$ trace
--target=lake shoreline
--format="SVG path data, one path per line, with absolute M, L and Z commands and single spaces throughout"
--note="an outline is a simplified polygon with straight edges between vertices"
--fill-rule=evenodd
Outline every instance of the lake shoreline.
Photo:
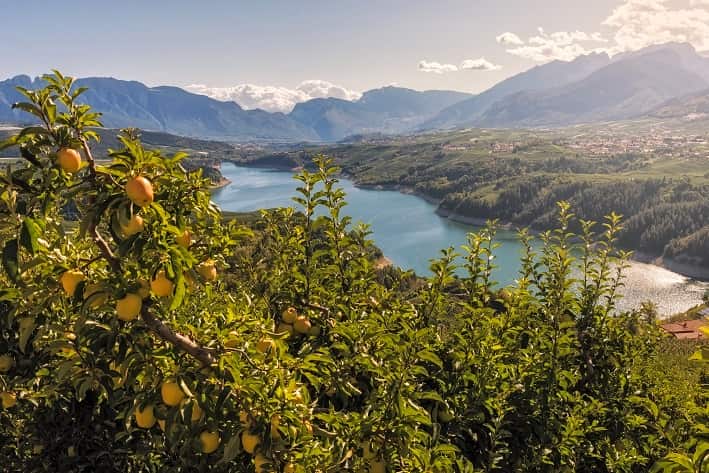
M 440 248 L 464 245 L 468 234 L 477 228 L 467 226 L 486 223 L 481 219 L 473 220 L 468 217 L 455 215 L 439 210 L 440 200 L 420 195 L 412 189 L 399 186 L 372 186 L 359 184 L 344 173 L 339 175 L 341 186 L 348 195 L 349 206 L 352 217 L 370 226 L 372 237 L 385 257 L 378 261 L 378 266 L 385 267 L 392 263 L 397 266 L 413 269 L 417 274 L 426 275 L 430 273 L 430 260 L 440 256 Z M 650 258 L 652 264 L 639 262 L 644 255 L 636 255 L 635 260 L 628 261 L 621 310 L 631 310 L 650 300 L 656 304 L 659 313 L 664 317 L 683 312 L 699 303 L 709 284 L 686 276 L 658 264 Z M 277 169 L 267 166 L 258 167 L 228 163 L 224 175 L 236 184 L 215 192 L 214 201 L 228 212 L 251 212 L 256 209 L 293 206 L 292 197 L 298 184 L 293 178 L 293 168 Z M 496 237 L 501 249 L 496 255 L 497 269 L 494 277 L 501 287 L 515 282 L 522 249 L 516 232 L 498 225 L 499 232 Z M 465 221 L 458 224 L 454 219 Z
M 350 180 L 356 188 L 367 190 L 395 191 L 404 194 L 416 196 L 436 206 L 435 213 L 442 217 L 461 224 L 481 227 L 487 224 L 488 219 L 468 216 L 444 209 L 440 205 L 442 199 L 418 192 L 413 187 L 394 184 L 366 184 L 358 182 L 356 177 L 343 171 L 339 177 Z M 682 276 L 702 282 L 709 282 L 709 269 L 698 266 L 680 262 L 657 255 L 651 255 L 636 251 L 632 251 L 631 260 L 641 263 L 648 264 L 674 272 Z M 261 164 L 238 163 L 233 161 L 228 161 L 237 166 L 276 171 L 298 172 L 301 168 L 290 166 L 280 166 Z M 521 228 L 509 222 L 498 221 L 497 228 L 514 231 Z M 538 230 L 530 227 L 530 233 L 539 234 Z
M 462 224 L 483 227 L 487 225 L 488 219 L 463 215 L 441 207 L 442 200 L 416 191 L 411 187 L 396 185 L 377 185 L 359 184 L 352 175 L 343 174 L 344 177 L 352 181 L 356 187 L 371 190 L 382 190 L 397 191 L 402 193 L 416 196 L 437 206 L 435 213 L 440 216 Z M 637 262 L 648 264 L 672 271 L 685 277 L 703 282 L 709 282 L 709 268 L 703 267 L 681 262 L 658 255 L 653 255 L 637 251 L 633 251 L 630 259 Z M 519 230 L 520 227 L 510 222 L 498 221 L 497 228 L 514 231 Z M 537 234 L 541 231 L 530 227 L 529 230 L 531 234 Z
M 209 189 L 212 190 L 217 190 L 225 187 L 232 183 L 230 179 L 223 177 L 217 182 L 214 182 L 210 184 Z

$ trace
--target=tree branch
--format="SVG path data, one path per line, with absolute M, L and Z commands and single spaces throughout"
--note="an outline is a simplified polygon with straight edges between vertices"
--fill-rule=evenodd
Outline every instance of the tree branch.
M 307 302 L 303 301 L 303 306 L 320 311 L 321 312 L 325 315 L 329 315 L 330 311 L 328 308 L 318 304 L 314 303 Z
M 100 251 L 102 256 L 110 265 L 113 271 L 119 275 L 123 274 L 122 273 L 122 268 L 119 259 L 115 256 L 110 247 L 106 241 L 100 234 L 97 229 L 95 223 L 92 223 L 90 230 L 94 241 L 98 247 Z
M 87 141 L 82 135 L 81 139 L 82 147 L 88 163 L 92 179 L 96 179 L 96 172 L 95 159 L 94 159 Z
M 201 362 L 204 366 L 208 366 L 216 362 L 213 351 L 198 344 L 190 338 L 175 332 L 163 322 L 150 313 L 149 304 L 144 304 L 141 310 L 141 316 L 146 325 L 161 338 L 189 354 Z
M 146 302 L 142 306 L 141 313 L 141 317 L 148 327 L 160 338 L 178 348 L 186 352 L 198 360 L 205 366 L 213 364 L 216 360 L 213 355 L 211 350 L 201 346 L 189 338 L 181 334 L 175 332 L 167 325 L 151 313 L 149 308 L 150 304 Z M 119 258 L 115 256 L 108 243 L 99 232 L 97 227 L 98 221 L 94 218 L 89 228 L 89 231 L 94 241 L 98 247 L 102 257 L 108 262 L 114 272 L 119 275 L 123 274 L 121 263 Z M 91 179 L 95 185 L 97 182 L 97 173 L 94 159 L 86 139 L 82 137 L 81 140 L 83 150 L 86 156 L 90 172 Z

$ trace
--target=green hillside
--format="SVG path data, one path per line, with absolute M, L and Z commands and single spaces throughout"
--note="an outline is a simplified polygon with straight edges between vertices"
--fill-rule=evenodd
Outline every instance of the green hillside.
M 321 152 L 334 157 L 346 175 L 362 186 L 379 186 L 412 191 L 440 202 L 440 213 L 462 219 L 500 219 L 518 226 L 530 226 L 538 231 L 553 228 L 557 200 L 567 200 L 573 204 L 579 217 L 596 221 L 614 211 L 624 216 L 625 227 L 619 238 L 625 248 L 656 256 L 663 256 L 703 268 L 709 268 L 709 252 L 704 235 L 709 224 L 709 134 L 678 133 L 674 130 L 638 129 L 635 123 L 617 123 L 613 126 L 573 127 L 561 130 L 497 130 L 477 129 L 396 137 L 361 138 L 358 142 L 326 147 L 304 147 L 279 151 L 264 149 L 238 158 L 237 162 L 262 165 L 286 162 L 290 165 L 306 165 L 310 156 Z

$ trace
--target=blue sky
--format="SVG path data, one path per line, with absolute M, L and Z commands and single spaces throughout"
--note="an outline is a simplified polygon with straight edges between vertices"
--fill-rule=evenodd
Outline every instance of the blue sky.
M 478 92 L 511 75 L 552 59 L 566 59 L 596 50 L 618 52 L 668 40 L 688 40 L 700 49 L 709 49 L 709 0 L 323 0 L 243 1 L 227 0 L 197 1 L 177 0 L 153 1 L 63 0 L 60 8 L 45 0 L 4 0 L 0 42 L 0 78 L 22 73 L 38 75 L 54 67 L 76 76 L 107 76 L 139 80 L 151 85 L 174 84 L 221 98 L 247 102 L 273 109 L 284 108 L 299 97 L 329 95 L 355 98 L 359 92 L 391 83 L 418 89 L 450 89 Z

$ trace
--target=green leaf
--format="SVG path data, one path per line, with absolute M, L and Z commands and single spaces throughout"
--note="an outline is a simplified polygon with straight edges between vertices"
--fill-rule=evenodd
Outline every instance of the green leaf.
M 677 453 L 670 453 L 664 458 L 656 462 L 653 466 L 650 472 L 661 472 L 680 473 L 685 472 L 690 473 L 694 473 L 695 469 L 691 459 L 684 455 Z
M 705 347 L 702 347 L 697 351 L 690 356 L 690 360 L 695 361 L 700 361 L 704 362 L 709 361 L 709 348 Z
M 31 255 L 35 255 L 39 248 L 37 240 L 41 232 L 39 225 L 32 219 L 26 216 L 23 221 L 20 236 L 20 244 L 29 251 Z
M 19 274 L 18 251 L 18 243 L 17 239 L 11 239 L 4 245 L 2 256 L 2 260 L 5 271 L 9 278 L 15 283 Z
M 429 400 L 438 402 L 442 404 L 446 404 L 444 400 L 437 392 L 431 391 L 423 391 L 425 392 L 416 393 L 415 398 L 419 400 Z
M 41 119 L 42 117 L 42 113 L 38 106 L 31 103 L 23 102 L 13 103 L 12 108 L 14 109 L 18 109 L 31 114 Z
M 696 444 L 694 455 L 693 453 L 693 462 L 696 464 L 702 464 L 706 462 L 709 455 L 709 442 L 705 441 L 701 441 Z
M 422 350 L 416 355 L 421 359 L 429 362 L 437 366 L 439 369 L 443 369 L 443 363 L 439 357 L 434 353 L 428 350 Z
M 9 289 L 0 289 L 0 302 L 13 302 L 21 296 L 21 294 L 18 290 L 7 288 Z
M 19 335 L 19 345 L 20 351 L 24 353 L 28 342 L 30 337 L 36 326 L 35 321 L 33 317 L 28 317 L 20 320 L 19 324 L 20 328 Z
M 234 460 L 241 451 L 241 443 L 240 439 L 238 435 L 233 435 L 225 445 L 222 460 L 221 458 L 220 463 L 228 463 Z
M 20 149 L 20 153 L 21 157 L 36 166 L 42 168 L 44 167 L 40 161 L 36 158 L 34 154 L 29 151 L 26 146 L 21 146 Z
M 630 396 L 629 400 L 631 403 L 639 405 L 643 407 L 650 413 L 653 418 L 657 419 L 659 416 L 659 409 L 657 405 L 653 401 L 648 398 L 637 396 Z
M 182 273 L 178 272 L 176 275 L 175 288 L 174 295 L 169 310 L 174 310 L 178 308 L 183 302 L 186 291 L 186 287 L 185 280 Z
M 6 140 L 0 141 L 0 150 L 7 149 L 5 148 L 11 147 L 17 144 L 18 139 L 19 135 L 15 135 L 8 138 Z

